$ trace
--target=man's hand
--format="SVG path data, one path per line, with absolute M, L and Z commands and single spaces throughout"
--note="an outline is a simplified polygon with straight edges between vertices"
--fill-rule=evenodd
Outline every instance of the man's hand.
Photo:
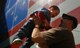
M 34 16 L 34 19 L 35 25 L 39 25 L 40 30 L 41 29 L 43 29 L 47 30 L 51 28 L 50 25 L 48 21 L 44 19 L 45 20 L 41 20 L 38 16 Z
M 41 22 L 41 21 L 38 16 L 34 16 L 34 19 L 35 25 L 39 25 Z
M 42 21 L 44 22 L 45 29 L 47 30 L 51 28 L 50 23 L 46 20 Z

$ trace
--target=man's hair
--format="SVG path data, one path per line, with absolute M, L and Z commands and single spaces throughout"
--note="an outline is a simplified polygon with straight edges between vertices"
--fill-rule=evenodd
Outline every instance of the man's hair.
M 78 23 L 77 19 L 73 16 L 65 14 L 63 14 L 62 17 L 64 19 L 72 20 L 73 22 L 73 29 L 75 29 L 77 27 Z
M 54 5 L 53 5 L 48 8 L 54 8 L 54 9 L 59 11 L 60 13 L 60 10 L 58 6 Z

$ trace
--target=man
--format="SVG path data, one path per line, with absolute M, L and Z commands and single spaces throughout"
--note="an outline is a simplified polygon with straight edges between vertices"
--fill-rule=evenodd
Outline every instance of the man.
M 41 31 L 40 27 L 38 26 L 41 26 L 37 24 L 40 23 L 38 21 L 34 23 L 36 24 L 34 29 L 32 33 L 32 41 L 36 43 L 38 46 L 38 48 L 75 48 L 74 38 L 72 32 L 71 31 L 76 28 L 78 23 L 76 18 L 72 16 L 65 14 L 63 14 L 62 17 L 61 23 L 59 27 L 57 28 L 53 28 L 46 31 Z M 37 18 L 36 19 L 37 21 Z
M 17 43 L 21 42 L 24 37 L 28 38 L 27 42 L 24 43 L 26 44 L 21 47 L 23 48 L 30 48 L 30 46 L 31 46 L 33 42 L 31 40 L 31 34 L 35 26 L 34 20 L 36 16 L 37 17 L 38 17 L 40 21 L 38 21 L 43 23 L 39 25 L 41 25 L 41 28 L 49 29 L 51 27 L 49 25 L 51 17 L 53 17 L 57 16 L 60 12 L 60 10 L 57 6 L 53 5 L 54 6 L 49 7 L 49 9 L 44 8 L 42 9 L 40 10 L 42 11 L 36 11 L 31 14 L 28 21 L 25 23 L 23 27 L 19 30 L 17 36 L 16 34 L 14 41 L 13 39 L 13 43 Z

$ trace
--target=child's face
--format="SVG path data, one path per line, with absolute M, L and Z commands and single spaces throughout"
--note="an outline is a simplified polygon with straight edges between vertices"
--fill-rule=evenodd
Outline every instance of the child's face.
M 55 8 L 49 8 L 50 14 L 51 12 L 51 17 L 54 17 L 58 15 L 59 13 L 59 11 L 54 9 Z

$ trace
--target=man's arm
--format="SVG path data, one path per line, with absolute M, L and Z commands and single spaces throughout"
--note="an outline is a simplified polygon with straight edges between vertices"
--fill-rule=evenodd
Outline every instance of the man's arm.
M 41 42 L 46 42 L 47 44 L 53 44 L 53 43 L 57 43 L 67 39 L 67 30 L 64 30 L 64 31 L 61 30 L 58 30 L 58 29 L 50 29 L 46 31 L 40 31 L 39 28 L 34 28 L 33 32 L 32 32 L 32 39 L 34 42 L 41 43 Z M 64 32 L 64 31 L 66 31 Z M 65 32 L 66 32 L 66 33 Z
M 33 42 L 41 43 L 43 40 L 43 38 L 38 25 L 35 25 L 35 27 L 32 33 L 32 38 Z

